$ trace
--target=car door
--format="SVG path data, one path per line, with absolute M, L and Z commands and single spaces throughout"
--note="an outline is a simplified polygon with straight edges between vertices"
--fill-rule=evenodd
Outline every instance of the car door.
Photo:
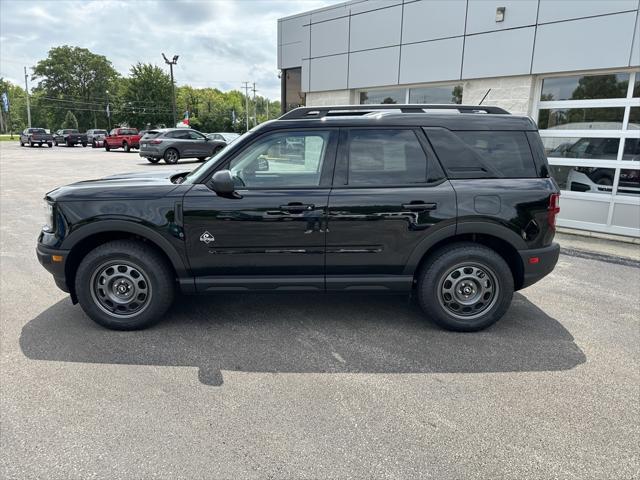
M 326 214 L 337 141 L 337 129 L 306 129 L 293 131 L 278 130 L 263 134 L 223 163 L 218 169 L 230 169 L 237 187 L 235 198 L 225 198 L 217 195 L 205 184 L 196 184 L 184 197 L 183 214 L 188 256 L 198 290 L 212 291 L 266 289 L 324 290 Z M 302 142 L 302 148 L 294 151 L 287 148 L 287 140 L 295 137 Z
M 456 211 L 455 191 L 446 179 L 422 131 L 416 128 L 376 128 L 348 128 L 341 132 L 334 183 L 329 201 L 326 264 L 326 284 L 328 290 L 364 289 L 385 290 L 403 290 L 411 287 L 412 277 L 405 269 L 413 253 L 427 237 L 443 227 L 455 233 Z
M 190 143 L 190 148 L 193 149 L 192 156 L 197 157 L 207 157 L 211 155 L 212 151 L 211 144 L 204 135 L 196 131 L 191 130 L 189 131 Z

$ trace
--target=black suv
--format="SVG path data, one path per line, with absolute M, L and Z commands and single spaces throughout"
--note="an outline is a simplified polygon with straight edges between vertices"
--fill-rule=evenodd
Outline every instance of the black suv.
M 510 115 L 498 107 L 452 105 L 366 105 L 356 106 L 299 108 L 251 130 L 190 173 L 182 171 L 126 174 L 73 184 L 50 191 L 45 198 L 46 222 L 38 239 L 37 253 L 41 263 L 91 318 L 108 329 L 140 329 L 160 320 L 173 301 L 174 293 L 285 292 L 348 292 L 414 294 L 428 318 L 445 328 L 462 331 L 480 330 L 499 320 L 509 307 L 514 291 L 531 285 L 553 270 L 560 250 L 553 242 L 560 190 L 550 175 L 543 147 L 532 119 Z

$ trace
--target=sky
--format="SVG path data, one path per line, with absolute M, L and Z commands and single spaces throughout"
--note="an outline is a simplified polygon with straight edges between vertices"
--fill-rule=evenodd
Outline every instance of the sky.
M 151 63 L 167 68 L 161 56 L 162 51 L 170 58 L 177 54 L 179 58 L 174 74 L 177 85 L 188 84 L 197 88 L 214 87 L 222 90 L 241 89 L 243 81 L 256 82 L 257 94 L 279 100 L 280 84 L 277 67 L 277 19 L 335 3 L 337 0 L 127 0 L 74 1 L 54 0 L 45 1 L 13 0 L 0 0 L 0 76 L 24 87 L 24 66 L 28 69 L 46 56 L 49 48 L 66 44 L 85 48 L 107 57 L 121 74 L 127 75 L 131 65 L 138 62 Z

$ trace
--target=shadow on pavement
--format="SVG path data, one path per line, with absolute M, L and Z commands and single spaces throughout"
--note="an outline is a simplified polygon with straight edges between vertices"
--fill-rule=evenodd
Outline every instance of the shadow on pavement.
M 418 308 L 404 297 L 387 296 L 293 295 L 269 295 L 247 294 L 211 297 L 181 296 L 161 324 L 143 331 L 131 332 L 109 331 L 95 324 L 67 299 L 58 302 L 27 323 L 21 332 L 20 345 L 27 358 L 39 360 L 92 363 L 199 367 L 199 379 L 205 385 L 222 385 L 222 371 L 320 373 L 453 373 L 514 372 L 567 370 L 585 362 L 586 358 L 567 330 L 520 294 L 516 294 L 511 308 L 501 321 L 485 331 L 466 334 L 443 331 L 426 321 Z

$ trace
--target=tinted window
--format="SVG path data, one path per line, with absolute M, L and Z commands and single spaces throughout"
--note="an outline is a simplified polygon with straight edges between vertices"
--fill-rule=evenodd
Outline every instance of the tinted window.
M 360 104 L 405 104 L 406 89 L 394 89 L 392 90 L 382 90 L 366 91 L 360 92 Z
M 463 85 L 457 85 L 455 86 L 442 86 L 415 88 L 411 88 L 409 92 L 409 103 L 428 104 L 462 104 Z
M 409 130 L 395 130 L 373 129 L 371 130 L 350 130 L 348 134 L 347 146 L 348 166 L 348 184 L 359 186 L 399 185 L 426 182 L 427 164 L 426 156 L 414 132 Z
M 199 133 L 194 131 L 188 131 L 189 137 L 190 139 L 199 140 L 203 141 L 205 137 Z
M 190 139 L 190 136 L 188 131 L 180 130 L 175 130 L 166 133 L 165 137 L 169 138 L 180 139 Z
M 624 115 L 624 107 L 605 107 L 603 108 L 574 108 L 552 109 L 540 109 L 538 123 L 539 129 L 552 129 L 556 128 L 581 130 L 586 129 L 621 129 Z
M 39 134 L 46 134 L 46 131 L 43 129 L 36 128 L 32 128 L 31 130 L 30 128 L 30 133 Z
M 330 136 L 330 132 L 288 132 L 270 134 L 251 145 L 230 162 L 229 166 L 238 187 L 269 188 L 312 186 L 320 185 L 322 166 Z
M 623 74 L 595 75 L 549 78 L 544 79 L 540 100 L 546 101 L 589 99 L 618 98 L 626 98 L 629 79 L 629 74 L 625 73 Z
M 546 137 L 542 139 L 547 157 L 562 158 L 597 159 L 616 160 L 620 142 L 619 138 L 576 137 L 575 137 Z
M 450 178 L 529 178 L 537 176 L 535 166 L 529 145 L 524 132 L 502 131 L 459 131 L 453 132 L 443 129 L 428 129 L 427 134 L 442 164 Z

